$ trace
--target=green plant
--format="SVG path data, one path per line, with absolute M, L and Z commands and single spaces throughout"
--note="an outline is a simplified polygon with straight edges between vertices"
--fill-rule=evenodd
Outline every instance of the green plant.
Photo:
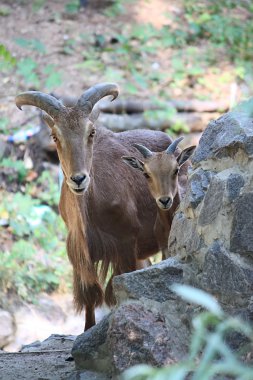
M 233 109 L 233 111 L 243 113 L 250 117 L 253 117 L 253 97 L 249 98 L 249 99 L 239 103 Z
M 253 377 L 253 368 L 246 364 L 239 355 L 232 350 L 228 343 L 227 339 L 230 334 L 235 332 L 243 335 L 253 346 L 253 331 L 251 327 L 238 319 L 225 314 L 215 299 L 208 294 L 198 289 L 183 285 L 175 284 L 171 289 L 188 302 L 195 303 L 209 310 L 201 313 L 193 319 L 193 333 L 190 342 L 188 358 L 182 362 L 161 369 L 153 368 L 147 365 L 141 365 L 131 368 L 124 373 L 122 378 L 124 380 L 210 380 L 222 376 L 229 376 L 230 379 L 245 380 L 251 380 Z
M 10 122 L 9 118 L 5 117 L 1 117 L 0 120 L 0 133 L 7 134 L 9 134 L 9 132 L 8 128 L 7 128 Z
M 1 252 L 0 277 L 0 288 L 5 291 L 14 292 L 22 298 L 28 301 L 34 301 L 37 293 L 44 292 L 51 292 L 57 289 L 61 284 L 65 287 L 70 285 L 70 269 L 68 264 L 66 265 L 64 257 L 65 252 L 64 247 L 59 248 L 55 251 L 50 253 L 42 252 L 40 248 L 34 244 L 23 239 L 21 239 L 14 243 L 10 251 Z M 66 284 L 62 283 L 63 277 Z
M 17 64 L 17 74 L 21 76 L 25 80 L 26 85 L 31 86 L 37 88 L 43 85 L 47 90 L 51 90 L 62 83 L 62 76 L 60 72 L 59 72 L 54 64 L 49 64 L 42 68 L 42 72 L 45 76 L 45 80 L 43 81 L 40 79 L 41 75 L 38 64 L 31 58 L 25 58 L 20 60 Z
M 20 160 L 14 160 L 10 158 L 5 158 L 0 161 L 0 167 L 11 168 L 13 168 L 17 174 L 18 181 L 21 183 L 22 182 L 23 182 L 27 174 L 27 170 L 24 164 L 24 161 Z M 8 178 L 11 180 L 12 180 L 12 178 Z M 11 174 L 10 175 L 11 177 Z
M 31 58 L 25 58 L 20 60 L 17 64 L 17 74 L 19 74 L 25 81 L 28 86 L 40 87 L 40 81 L 37 73 L 36 70 L 38 66 L 36 62 Z
M 34 12 L 38 12 L 40 9 L 44 7 L 47 1 L 48 0 L 34 0 L 32 4 L 32 8 Z
M 71 272 L 65 249 L 65 227 L 61 218 L 48 206 L 42 205 L 38 199 L 33 199 L 30 195 L 19 193 L 14 194 L 1 192 L 0 215 L 4 215 L 8 222 L 9 226 L 9 230 L 12 234 L 14 241 L 6 250 L 0 250 L 1 259 L 0 266 L 0 290 L 14 292 L 24 299 L 29 301 L 33 301 L 36 295 L 41 291 L 50 292 L 64 286 L 65 288 L 70 286 L 71 278 Z
M 43 43 L 38 39 L 31 39 L 19 37 L 15 39 L 16 44 L 17 44 L 22 47 L 30 50 L 38 52 L 42 54 L 46 53 L 46 49 Z
M 1 44 L 0 45 L 0 69 L 3 70 L 9 70 L 10 68 L 15 66 L 17 62 L 16 58 L 12 56 L 11 52 L 7 49 L 5 45 Z
M 45 170 L 42 173 L 38 179 L 36 183 L 36 186 L 39 198 L 42 202 L 47 204 L 51 206 L 57 206 L 59 202 L 60 196 L 60 190 L 59 185 L 55 180 L 50 172 Z M 40 191 L 41 187 L 43 189 Z M 28 191 L 29 193 L 29 188 Z
M 62 74 L 59 72 L 54 64 L 49 64 L 44 67 L 43 72 L 46 76 L 45 82 L 44 85 L 47 90 L 51 90 L 58 86 L 62 83 Z
M 191 30 L 194 31 L 194 39 L 203 38 L 208 38 L 212 43 L 223 46 L 228 48 L 227 52 L 232 60 L 240 57 L 246 60 L 251 60 L 253 56 L 253 44 L 251 36 L 253 31 L 253 26 L 251 20 L 253 13 L 252 3 L 245 1 L 240 2 L 231 0 L 209 0 L 198 2 L 191 0 L 184 0 L 185 17 Z
M 112 18 L 117 16 L 123 13 L 125 9 L 123 4 L 123 0 L 118 0 L 114 2 L 114 4 L 106 8 L 103 13 L 108 17 L 110 17 Z
M 79 8 L 79 1 L 77 0 L 72 0 L 72 1 L 66 4 L 65 6 L 65 10 L 66 12 L 71 14 L 76 13 L 78 12 Z

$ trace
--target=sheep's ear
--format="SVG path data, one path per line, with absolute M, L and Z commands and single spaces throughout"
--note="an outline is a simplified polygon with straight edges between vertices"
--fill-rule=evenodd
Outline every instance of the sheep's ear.
M 178 165 L 181 166 L 191 157 L 194 152 L 194 151 L 196 147 L 197 146 L 190 146 L 192 147 L 185 148 L 180 154 L 177 158 Z
M 141 171 L 145 170 L 144 169 L 144 163 L 140 160 L 132 156 L 123 156 L 122 159 L 126 164 L 132 167 Z

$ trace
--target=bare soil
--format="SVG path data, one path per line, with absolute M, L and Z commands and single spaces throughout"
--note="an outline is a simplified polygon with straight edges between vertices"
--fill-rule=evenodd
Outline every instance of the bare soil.
M 132 75 L 124 65 L 124 61 L 113 61 L 112 55 L 104 51 L 100 54 L 99 60 L 111 69 L 109 74 L 98 70 L 90 71 L 87 77 L 87 70 L 79 66 L 89 57 L 90 47 L 97 43 L 96 36 L 102 36 L 109 49 L 114 49 L 113 41 L 117 35 L 127 35 L 134 26 L 148 23 L 158 28 L 172 23 L 171 19 L 172 15 L 182 16 L 182 10 L 181 1 L 171 1 L 155 0 L 149 1 L 141 0 L 133 1 L 125 6 L 126 12 L 115 17 L 109 17 L 104 14 L 105 7 L 102 0 L 99 7 L 89 6 L 74 14 L 70 14 L 65 11 L 65 7 L 70 1 L 45 1 L 43 7 L 37 11 L 34 10 L 33 3 L 25 0 L 14 1 L 2 0 L 0 8 L 5 10 L 5 16 L 0 16 L 1 30 L 1 36 L 4 44 L 18 61 L 24 58 L 32 58 L 38 65 L 41 85 L 37 90 L 45 91 L 44 85 L 47 74 L 42 71 L 47 64 L 53 64 L 62 75 L 62 83 L 54 88 L 54 92 L 61 95 L 79 96 L 84 89 L 98 82 L 115 80 L 120 83 L 122 96 L 127 95 L 127 91 L 124 87 L 125 82 L 134 82 Z M 197 82 L 192 83 L 192 78 L 184 79 L 177 88 L 169 87 L 174 72 L 171 67 L 172 49 L 158 49 L 155 54 L 145 56 L 146 63 L 148 70 L 158 67 L 161 72 L 166 74 L 167 78 L 163 83 L 158 85 L 154 82 L 150 82 L 150 87 L 140 90 L 137 97 L 146 98 L 155 95 L 161 90 L 168 91 L 170 97 L 178 98 L 182 97 L 191 99 L 197 97 L 202 97 L 215 100 L 229 98 L 231 94 L 232 66 L 221 61 L 218 68 L 225 70 L 228 79 L 220 78 L 220 74 L 211 67 L 206 70 L 203 83 Z M 26 81 L 13 70 L 0 74 L 0 115 L 10 118 L 9 128 L 17 127 L 28 117 L 16 109 L 14 98 L 17 93 L 31 89 Z M 34 40 L 40 40 L 47 51 L 43 54 L 35 49 L 24 48 L 15 42 L 19 38 Z M 202 46 L 197 46 L 198 52 L 201 58 Z M 117 80 L 117 74 L 121 74 L 123 79 Z M 36 111 L 29 108 L 29 114 Z

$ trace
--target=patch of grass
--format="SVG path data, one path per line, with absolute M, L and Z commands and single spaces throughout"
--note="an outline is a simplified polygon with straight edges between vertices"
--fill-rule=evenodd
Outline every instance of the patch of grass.
M 8 249 L 0 250 L 1 257 L 0 270 L 0 290 L 6 292 L 14 292 L 26 301 L 33 301 L 38 293 L 42 291 L 50 292 L 62 287 L 66 288 L 70 287 L 71 279 L 71 269 L 67 257 L 65 246 L 66 233 L 64 224 L 61 218 L 48 206 L 41 204 L 39 199 L 34 199 L 30 196 L 19 192 L 14 194 L 1 192 L 0 216 L 3 214 L 9 225 L 8 229 L 11 233 L 13 238 L 13 242 Z
M 19 182 L 20 183 L 24 181 L 28 171 L 27 170 L 25 166 L 24 161 L 20 160 L 14 160 L 10 158 L 5 158 L 0 161 L 0 168 L 3 167 L 7 168 L 11 168 L 15 169 L 15 173 L 17 173 L 17 178 Z M 13 178 L 10 178 L 10 182 L 12 179 Z
M 58 71 L 56 66 L 53 64 L 49 64 L 43 67 L 41 71 L 39 66 L 35 60 L 31 58 L 25 58 L 18 61 L 17 66 L 17 74 L 23 79 L 26 84 L 26 86 L 36 88 L 44 87 L 46 92 L 54 89 L 62 83 L 62 74 Z M 43 72 L 43 76 L 44 80 L 41 80 L 42 74 Z

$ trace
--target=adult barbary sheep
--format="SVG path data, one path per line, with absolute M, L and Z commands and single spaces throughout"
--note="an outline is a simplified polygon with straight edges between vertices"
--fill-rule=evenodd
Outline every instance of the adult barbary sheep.
M 164 260 L 169 255 L 168 250 L 168 239 L 174 213 L 180 202 L 180 198 L 186 188 L 187 178 L 185 175 L 180 175 L 180 169 L 185 162 L 191 157 L 196 147 L 193 146 L 186 148 L 176 157 L 175 153 L 177 146 L 184 137 L 180 137 L 171 143 L 165 151 L 161 152 L 153 152 L 145 146 L 140 144 L 134 144 L 134 146 L 143 156 L 142 160 L 134 156 L 129 157 L 125 156 L 122 157 L 123 161 L 134 168 L 142 172 L 147 179 L 147 183 L 151 194 L 155 200 L 157 205 L 157 215 L 154 227 L 154 231 L 159 247 L 162 252 Z
M 96 121 L 98 114 L 96 103 L 104 97 L 110 95 L 115 99 L 118 95 L 118 88 L 116 84 L 103 83 L 92 87 L 83 93 L 75 105 L 71 107 L 67 107 L 54 97 L 37 91 L 29 91 L 16 96 L 16 105 L 20 108 L 24 105 L 35 106 L 46 112 L 44 118 L 51 130 L 56 146 L 64 176 L 59 207 L 60 212 L 68 228 L 67 249 L 68 255 L 73 267 L 74 289 L 74 300 L 77 311 L 86 310 L 85 331 L 95 324 L 95 307 L 102 304 L 104 299 L 109 306 L 115 302 L 112 290 L 112 280 L 113 276 L 141 268 L 144 260 L 158 251 L 158 246 L 154 235 L 153 228 L 156 218 L 156 205 L 149 191 L 144 176 L 137 177 L 131 168 L 123 163 L 121 157 L 135 154 L 133 143 L 137 141 L 151 149 L 162 151 L 171 143 L 171 139 L 163 132 L 142 130 L 128 131 L 116 134 L 102 127 L 96 127 Z M 110 264 L 112 268 L 112 274 L 104 293 L 102 285 L 106 278 Z

